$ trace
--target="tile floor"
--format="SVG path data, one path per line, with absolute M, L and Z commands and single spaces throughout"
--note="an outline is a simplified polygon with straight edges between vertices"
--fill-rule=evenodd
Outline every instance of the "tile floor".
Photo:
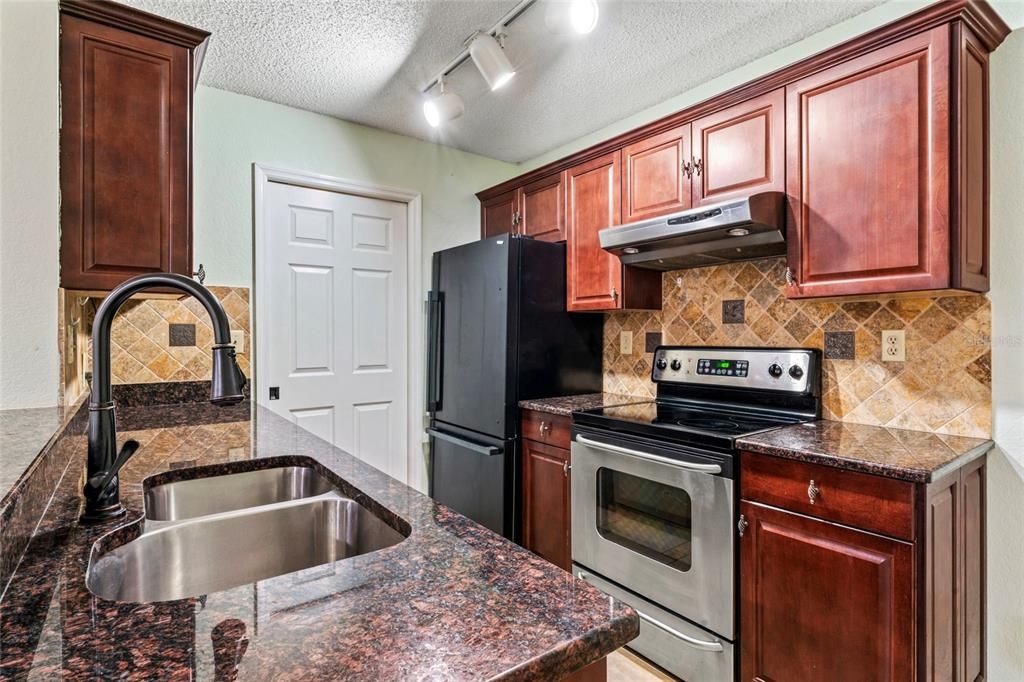
M 627 649 L 622 648 L 608 656 L 608 663 L 607 678 L 608 682 L 679 682 L 677 678 L 651 664 Z

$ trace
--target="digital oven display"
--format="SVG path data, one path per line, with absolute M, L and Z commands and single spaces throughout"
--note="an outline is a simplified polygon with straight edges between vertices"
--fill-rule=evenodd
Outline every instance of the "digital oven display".
M 699 359 L 697 365 L 697 375 L 718 375 L 723 376 L 746 377 L 748 373 L 748 361 L 744 360 Z

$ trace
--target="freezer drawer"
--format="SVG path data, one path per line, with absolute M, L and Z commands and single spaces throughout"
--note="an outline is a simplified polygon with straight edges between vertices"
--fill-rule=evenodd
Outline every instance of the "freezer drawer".
M 685 680 L 708 682 L 731 682 L 734 678 L 735 653 L 733 644 L 703 629 L 604 579 L 578 564 L 573 564 L 573 574 L 610 596 L 632 607 L 640 617 L 640 635 L 629 643 L 628 647 L 653 662 Z
M 513 503 L 515 481 L 511 464 L 515 451 L 515 440 L 491 440 L 440 426 L 433 426 L 426 430 L 431 440 L 430 494 L 432 498 L 490 529 L 514 540 L 515 526 Z

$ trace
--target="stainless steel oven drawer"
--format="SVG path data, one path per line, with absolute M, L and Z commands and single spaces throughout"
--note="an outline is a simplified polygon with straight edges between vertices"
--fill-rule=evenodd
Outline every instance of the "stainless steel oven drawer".
M 627 591 L 596 575 L 575 563 L 572 570 L 575 576 L 591 584 L 606 594 L 634 608 L 640 617 L 640 635 L 628 643 L 628 647 L 661 667 L 690 682 L 731 682 L 734 678 L 734 645 L 686 621 L 640 597 Z

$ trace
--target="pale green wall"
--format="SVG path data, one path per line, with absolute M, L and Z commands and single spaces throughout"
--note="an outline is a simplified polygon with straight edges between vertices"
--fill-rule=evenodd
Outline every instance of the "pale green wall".
M 251 286 L 253 235 L 252 208 L 252 163 L 258 163 L 416 191 L 422 194 L 423 275 L 425 284 L 429 275 L 429 255 L 436 250 L 475 239 L 479 234 L 479 205 L 473 193 L 517 173 L 513 165 L 469 153 L 294 108 L 207 87 L 199 87 L 195 97 L 194 150 L 194 261 L 205 265 L 209 284 Z
M 988 458 L 988 679 L 995 681 L 1024 681 L 1024 269 L 1020 268 L 1024 252 L 1024 96 L 1024 29 L 1015 30 L 990 58 L 991 111 L 991 207 L 992 329 L 993 429 L 998 448 Z

